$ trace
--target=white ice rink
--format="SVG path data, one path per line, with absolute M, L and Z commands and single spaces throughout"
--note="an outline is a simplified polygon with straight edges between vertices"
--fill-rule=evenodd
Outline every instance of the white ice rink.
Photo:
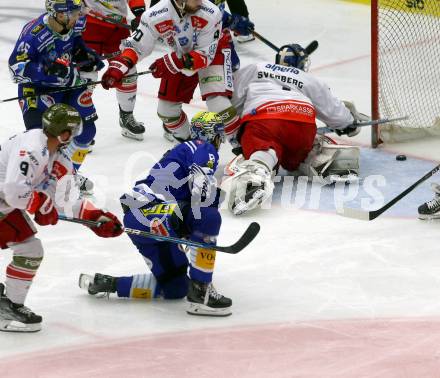
M 417 206 L 431 197 L 428 183 L 424 184 L 392 211 L 371 222 L 365 222 L 339 217 L 334 210 L 337 193 L 325 188 L 318 205 L 312 205 L 311 193 L 303 205 L 295 206 L 295 196 L 286 201 L 282 181 L 277 188 L 272 208 L 236 219 L 225 208 L 219 244 L 225 245 L 235 241 L 251 221 L 258 221 L 263 229 L 255 241 L 238 255 L 218 254 L 214 281 L 218 290 L 233 299 L 233 315 L 226 318 L 193 317 L 186 314 L 184 301 L 152 301 L 92 298 L 77 287 L 80 272 L 124 275 L 145 272 L 146 266 L 126 235 L 111 240 L 99 238 L 82 226 L 60 222 L 54 227 L 39 227 L 39 236 L 45 248 L 45 257 L 28 297 L 27 305 L 44 318 L 43 330 L 35 334 L 0 333 L 0 377 L 239 377 L 440 377 L 440 223 L 417 221 Z M 359 109 L 368 114 L 370 110 L 369 37 L 369 7 L 336 0 L 247 0 L 248 6 L 257 31 L 277 45 L 296 42 L 305 44 L 315 39 L 321 44 L 312 57 L 312 71 L 329 84 L 338 97 L 354 101 Z M 86 160 L 83 170 L 97 185 L 96 202 L 121 216 L 118 197 L 172 145 L 162 138 L 161 124 L 156 114 L 158 80 L 146 75 L 139 78 L 139 92 L 135 114 L 148 126 L 144 142 L 129 141 L 120 135 L 115 94 L 98 88 L 93 99 L 99 114 L 95 150 Z M 426 159 L 440 159 L 438 140 L 393 147 L 393 151 L 408 152 L 408 161 L 395 163 L 394 154 L 366 149 L 362 151 L 362 174 L 384 174 L 383 196 L 387 201 L 437 164 Z M 1 99 L 16 96 L 16 86 L 10 79 L 6 62 L 24 23 L 43 12 L 43 0 L 0 0 L 0 71 Z M 1 103 L 0 141 L 24 129 L 18 102 Z M 275 59 L 273 51 L 259 41 L 237 46 L 243 65 L 255 61 Z M 7 249 L 0 252 L 0 282 L 6 277 L 4 271 L 12 256 Z M 139 65 L 138 71 L 144 70 L 165 51 L 158 47 L 153 54 Z M 205 107 L 198 94 L 186 111 L 190 116 Z M 222 167 L 233 157 L 225 146 L 220 152 Z M 365 145 L 369 140 L 369 130 L 364 130 L 356 142 Z

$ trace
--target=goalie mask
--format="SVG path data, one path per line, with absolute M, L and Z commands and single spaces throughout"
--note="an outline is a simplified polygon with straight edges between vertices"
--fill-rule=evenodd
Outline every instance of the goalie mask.
M 276 56 L 275 63 L 280 65 L 297 68 L 306 72 L 308 71 L 310 65 L 310 61 L 309 56 L 306 52 L 304 48 L 298 44 L 291 44 L 289 45 L 285 45 L 280 48 Z
M 76 136 L 82 132 L 82 119 L 78 111 L 74 108 L 66 104 L 60 103 L 53 105 L 44 112 L 42 118 L 43 129 L 46 135 L 57 138 L 62 144 L 67 144 Z M 67 131 L 71 134 L 68 140 L 61 140 L 60 135 Z
M 225 134 L 224 125 L 222 120 L 220 116 L 214 112 L 202 111 L 196 114 L 192 119 L 190 129 L 192 139 L 198 139 L 207 142 L 211 143 L 218 149 L 221 143 L 225 142 Z

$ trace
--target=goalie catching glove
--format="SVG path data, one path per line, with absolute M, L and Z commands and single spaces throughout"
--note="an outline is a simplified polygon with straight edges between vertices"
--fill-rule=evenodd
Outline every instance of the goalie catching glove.
M 222 189 L 229 193 L 229 197 L 228 206 L 231 212 L 235 215 L 240 215 L 258 208 L 272 195 L 274 187 L 272 180 L 272 172 L 267 166 L 260 162 L 251 160 L 245 160 L 243 155 L 238 155 L 226 168 L 226 174 L 230 175 L 222 184 Z

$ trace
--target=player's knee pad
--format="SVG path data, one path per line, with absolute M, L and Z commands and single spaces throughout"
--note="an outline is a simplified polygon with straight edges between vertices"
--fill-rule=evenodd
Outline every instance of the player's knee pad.
M 94 122 L 95 121 L 85 121 L 83 124 L 83 129 L 80 135 L 76 136 L 74 139 L 78 144 L 89 145 L 94 138 L 96 134 L 96 126 Z
M 128 71 L 127 75 L 122 78 L 121 82 L 116 88 L 118 92 L 129 93 L 131 95 L 136 92 L 137 88 L 137 76 L 135 74 L 137 73 L 136 66 L 134 66 Z M 136 76 L 130 76 L 131 75 L 135 75 Z
M 179 299 L 183 298 L 187 295 L 188 291 L 189 283 L 189 279 L 186 274 L 180 275 L 173 278 L 164 283 L 161 283 L 162 292 L 165 299 Z
M 221 96 L 211 96 L 206 100 L 207 106 L 209 111 L 218 113 L 222 119 L 225 126 L 225 132 L 229 140 L 233 139 L 237 133 L 240 126 L 240 118 L 236 110 L 232 105 L 230 101 L 227 97 Z
M 13 259 L 7 268 L 6 274 L 8 278 L 14 278 L 14 279 L 31 281 L 35 275 L 43 259 L 44 253 L 41 241 L 33 236 L 22 242 L 10 245 L 13 252 Z
M 191 211 L 188 217 L 188 227 L 194 235 L 201 239 L 205 236 L 212 236 L 216 237 L 219 233 L 222 221 L 222 219 L 218 208 L 214 207 L 200 207 L 200 217 L 195 217 Z

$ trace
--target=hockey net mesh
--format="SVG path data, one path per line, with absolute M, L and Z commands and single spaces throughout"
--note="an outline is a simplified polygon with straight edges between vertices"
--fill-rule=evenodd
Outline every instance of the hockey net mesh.
M 381 118 L 394 118 L 408 115 L 410 119 L 396 123 L 380 126 L 380 140 L 388 143 L 405 141 L 430 136 L 440 136 L 440 67 L 436 67 L 440 60 L 440 0 L 378 0 L 378 73 L 379 113 Z

